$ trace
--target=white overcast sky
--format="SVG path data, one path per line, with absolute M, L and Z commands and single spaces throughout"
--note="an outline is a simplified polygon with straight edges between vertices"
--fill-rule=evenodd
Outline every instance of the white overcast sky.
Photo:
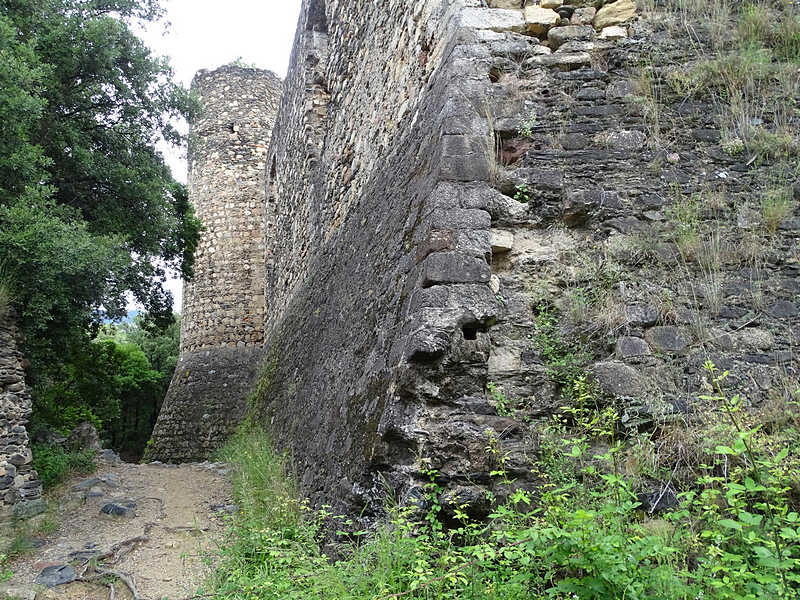
M 300 8 L 301 0 L 162 0 L 167 12 L 168 27 L 161 23 L 153 25 L 139 34 L 157 55 L 169 57 L 177 80 L 187 86 L 199 69 L 212 69 L 231 62 L 240 57 L 246 63 L 271 70 L 283 78 L 286 74 Z M 185 183 L 187 169 L 184 150 L 162 148 L 176 179 Z M 167 285 L 175 297 L 175 309 L 180 311 L 182 291 L 181 281 L 173 280 Z

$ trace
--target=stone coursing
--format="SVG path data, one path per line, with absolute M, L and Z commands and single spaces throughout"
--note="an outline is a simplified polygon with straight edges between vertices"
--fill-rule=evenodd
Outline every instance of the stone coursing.
M 221 444 L 241 417 L 252 381 L 252 365 L 258 364 L 264 333 L 264 252 L 266 155 L 282 83 L 272 72 L 226 65 L 216 70 L 199 72 L 192 83 L 202 105 L 202 113 L 191 124 L 189 152 L 189 198 L 205 228 L 196 255 L 195 278 L 184 286 L 181 338 L 181 356 L 153 435 L 153 442 L 148 457 L 192 460 L 206 455 Z
M 305 0 L 289 72 L 268 153 L 265 213 L 265 352 L 255 410 L 278 444 L 291 453 L 301 489 L 316 503 L 368 514 L 388 488 L 407 501 L 418 497 L 433 468 L 447 498 L 470 504 L 477 515 L 488 510 L 487 489 L 502 498 L 510 486 L 490 476 L 499 459 L 516 486 L 535 488 L 536 424 L 556 414 L 564 398 L 536 336 L 543 307 L 562 315 L 579 314 L 572 303 L 591 294 L 605 303 L 593 320 L 563 319 L 558 334 L 587 348 L 586 374 L 597 381 L 605 400 L 620 405 L 625 428 L 681 417 L 709 388 L 700 366 L 707 356 L 738 373 L 730 376 L 755 403 L 766 399 L 785 376 L 796 377 L 798 332 L 797 280 L 798 218 L 786 219 L 775 236 L 775 250 L 760 267 L 759 290 L 769 289 L 769 301 L 754 305 L 753 270 L 726 263 L 721 307 L 694 267 L 678 260 L 667 225 L 676 189 L 686 196 L 723 182 L 732 207 L 765 175 L 765 167 L 721 153 L 713 105 L 687 100 L 674 107 L 674 137 L 669 152 L 653 140 L 647 112 L 633 99 L 635 68 L 652 49 L 684 61 L 682 42 L 648 26 L 628 0 L 617 0 L 598 11 L 587 2 L 523 4 L 512 0 L 446 0 L 363 2 L 359 0 Z M 175 456 L 190 455 L 195 437 L 182 439 Z M 492 381 L 510 405 L 502 407 L 486 387 Z
M 549 358 L 535 339 L 542 302 L 566 316 L 577 289 L 602 285 L 603 267 L 620 243 L 669 238 L 662 226 L 676 182 L 687 196 L 725 178 L 730 194 L 743 194 L 765 174 L 743 161 L 734 171 L 713 141 L 698 148 L 699 135 L 718 126 L 709 105 L 679 106 L 677 158 L 649 140 L 648 116 L 631 98 L 636 67 L 655 42 L 681 61 L 682 42 L 659 35 L 640 21 L 633 2 L 619 0 L 598 11 L 587 2 L 488 8 L 479 2 L 387 2 L 377 6 L 356 2 L 306 2 L 296 41 L 293 62 L 270 149 L 269 207 L 275 214 L 274 242 L 267 241 L 267 349 L 260 413 L 279 444 L 292 452 L 303 493 L 360 512 L 389 486 L 401 498 L 414 498 L 432 468 L 449 499 L 471 503 L 475 513 L 487 511 L 486 488 L 502 498 L 509 485 L 490 476 L 499 456 L 516 486 L 535 488 L 536 424 L 559 412 L 563 392 L 550 375 Z M 757 404 L 796 366 L 797 310 L 790 298 L 797 264 L 780 260 L 770 270 L 774 298 L 789 304 L 779 320 L 762 310 L 754 321 L 744 300 L 746 283 L 735 271 L 731 309 L 714 313 L 702 298 L 703 282 L 690 283 L 673 256 L 658 287 L 652 265 L 621 261 L 614 266 L 628 273 L 611 284 L 612 291 L 599 312 L 608 325 L 601 336 L 562 319 L 558 334 L 588 349 L 586 374 L 597 381 L 604 398 L 620 406 L 624 428 L 677 418 L 709 388 L 700 365 L 710 354 L 723 368 L 737 367 L 735 379 Z M 796 228 L 779 232 L 780 255 L 797 252 Z M 745 351 L 754 330 L 742 334 L 744 328 L 766 329 L 761 351 Z M 705 339 L 692 332 L 693 313 L 715 330 Z M 486 388 L 491 381 L 504 393 L 511 408 L 500 406 Z M 668 297 L 674 310 L 651 300 Z M 665 165 L 655 176 L 652 163 Z
M 205 459 L 222 445 L 245 414 L 247 398 L 254 384 L 263 352 L 260 348 L 215 347 L 182 354 L 178 363 L 152 437 L 152 445 L 147 451 L 146 458 L 182 462 L 191 462 Z
M 254 347 L 262 344 L 264 327 L 263 266 L 264 243 L 263 224 L 266 155 L 282 83 L 272 72 L 226 65 L 212 72 L 200 71 L 191 85 L 202 103 L 202 113 L 191 125 L 189 155 L 189 196 L 205 229 L 196 253 L 195 278 L 185 285 L 182 316 L 181 353 L 214 346 Z
M 28 516 L 42 510 L 41 492 L 42 487 L 37 474 L 32 465 L 32 458 L 26 426 L 31 413 L 31 399 L 29 391 L 25 383 L 24 360 L 17 348 L 16 330 L 11 316 L 0 314 L 0 520 L 12 515 L 21 516 Z

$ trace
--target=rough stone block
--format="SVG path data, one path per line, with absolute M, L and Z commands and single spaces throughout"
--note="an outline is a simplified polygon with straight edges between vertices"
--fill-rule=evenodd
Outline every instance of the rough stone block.
M 643 339 L 629 336 L 623 336 L 618 339 L 616 343 L 616 356 L 622 360 L 647 356 L 652 354 L 648 345 Z
M 494 254 L 500 254 L 508 252 L 513 248 L 514 240 L 514 235 L 512 232 L 495 229 L 491 230 L 491 249 Z
M 541 35 L 546 34 L 549 29 L 557 25 L 560 21 L 560 15 L 555 11 L 551 9 L 538 6 L 527 6 L 524 10 L 524 16 L 528 31 L 535 35 Z
M 500 32 L 511 31 L 520 33 L 526 31 L 526 23 L 521 10 L 501 9 L 471 8 L 465 8 L 462 13 L 462 26 L 478 30 L 483 29 Z
M 566 53 L 559 53 L 557 52 L 551 55 L 537 56 L 530 57 L 526 62 L 530 64 L 548 67 L 558 67 L 564 70 L 572 70 L 587 66 L 591 64 L 591 56 L 588 52 Z
M 606 27 L 616 25 L 632 19 L 636 14 L 636 6 L 632 0 L 616 0 L 618 1 L 605 5 L 599 9 L 593 20 L 593 24 L 596 29 L 600 30 Z
M 576 25 L 591 25 L 597 11 L 594 7 L 586 7 L 584 8 L 577 8 L 573 13 L 570 19 L 571 24 Z
M 491 8 L 512 9 L 520 10 L 525 0 L 489 0 L 488 3 Z
M 636 369 L 623 363 L 614 361 L 608 361 L 595 364 L 591 370 L 602 390 L 607 393 L 618 397 L 641 398 L 647 393 L 648 388 L 642 377 Z
M 620 39 L 627 38 L 628 34 L 627 29 L 621 26 L 616 25 L 603 28 L 600 34 L 600 39 Z
M 673 326 L 660 326 L 649 329 L 645 334 L 645 338 L 649 345 L 657 351 L 676 354 L 685 352 L 691 342 L 691 337 L 686 331 L 681 328 Z
M 547 38 L 553 48 L 557 48 L 567 42 L 578 41 L 584 41 L 591 40 L 595 35 L 595 30 L 590 26 L 569 25 L 569 26 L 552 27 L 547 34 Z
M 423 275 L 422 286 L 426 287 L 439 284 L 456 283 L 488 283 L 491 273 L 489 265 L 481 259 L 457 253 L 436 253 L 427 257 L 423 264 Z

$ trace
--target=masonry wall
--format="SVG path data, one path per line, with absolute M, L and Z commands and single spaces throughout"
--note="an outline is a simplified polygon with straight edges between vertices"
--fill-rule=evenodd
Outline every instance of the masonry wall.
M 195 278 L 184 285 L 181 331 L 181 356 L 153 435 L 153 444 L 148 456 L 173 460 L 189 460 L 203 457 L 222 443 L 241 417 L 260 356 L 264 337 L 264 237 L 266 156 L 282 83 L 272 72 L 226 65 L 214 71 L 200 71 L 192 83 L 202 105 L 202 114 L 191 124 L 189 154 L 189 197 L 204 228 L 196 255 Z
M 496 313 L 496 302 L 488 286 L 490 274 L 489 214 L 484 210 L 493 144 L 482 104 L 487 70 L 475 69 L 477 32 L 463 26 L 465 3 L 433 1 L 409 3 L 397 0 L 378 4 L 352 1 L 305 3 L 269 156 L 268 207 L 274 214 L 275 232 L 267 243 L 267 346 L 258 411 L 277 443 L 292 454 L 302 490 L 318 503 L 329 502 L 346 510 L 379 509 L 388 486 L 407 497 L 425 477 L 425 459 L 441 438 L 436 424 L 429 427 L 422 422 L 429 411 L 447 410 L 452 431 L 447 437 L 461 435 L 476 456 L 484 427 L 500 426 L 498 415 L 475 415 L 474 404 L 483 404 L 488 338 L 483 334 Z M 476 468 L 466 450 L 458 466 L 463 479 Z
M 11 317 L 0 313 L 0 521 L 10 516 L 28 516 L 45 510 L 41 498 L 42 486 L 35 471 L 32 467 L 32 457 L 26 428 L 31 412 L 31 396 L 25 383 L 24 360 L 19 350 L 16 337 L 17 333 Z
M 192 84 L 203 106 L 200 116 L 191 124 L 189 155 L 189 196 L 205 228 L 196 253 L 196 277 L 185 284 L 182 312 L 181 351 L 186 352 L 208 347 L 222 346 L 251 348 L 262 344 L 264 327 L 263 266 L 264 241 L 263 227 L 266 156 L 282 84 L 281 80 L 271 72 L 226 65 L 216 71 L 199 71 Z
M 259 411 L 277 443 L 292 453 L 302 493 L 362 515 L 378 509 L 387 490 L 400 500 L 414 500 L 433 468 L 448 500 L 469 503 L 474 515 L 488 512 L 487 489 L 500 499 L 514 486 L 537 490 L 538 435 L 574 393 L 546 342 L 557 338 L 593 390 L 594 402 L 618 410 L 621 431 L 651 430 L 686 418 L 710 384 L 701 366 L 707 357 L 738 371 L 734 378 L 755 405 L 782 393 L 782 377 L 796 377 L 797 304 L 792 298 L 796 267 L 779 259 L 770 270 L 771 295 L 754 320 L 746 301 L 746 261 L 723 263 L 725 310 L 713 304 L 703 261 L 682 258 L 674 243 L 675 188 L 686 198 L 710 188 L 724 190 L 726 207 L 740 206 L 748 185 L 763 178 L 770 165 L 731 161 L 719 148 L 719 108 L 674 98 L 666 109 L 675 130 L 669 146 L 653 132 L 652 113 L 634 94 L 644 51 L 656 47 L 679 63 L 686 44 L 640 13 L 632 2 L 618 0 L 598 15 L 590 2 L 551 3 L 553 10 L 511 2 L 436 1 L 367 3 L 343 0 L 305 3 L 269 157 L 268 205 L 276 227 L 267 240 L 267 356 L 262 370 Z M 776 254 L 789 257 L 797 249 L 796 218 L 783 223 L 774 241 Z M 513 486 L 490 475 L 500 458 Z M 731 244 L 742 238 L 734 223 Z M 655 497 L 672 497 L 657 486 Z
M 728 380 L 756 407 L 775 402 L 787 410 L 797 381 L 798 307 L 798 229 L 796 173 L 781 181 L 781 189 L 792 198 L 791 211 L 773 228 L 763 225 L 753 189 L 774 175 L 775 164 L 723 150 L 720 107 L 712 102 L 666 94 L 666 74 L 686 58 L 686 43 L 657 15 L 642 15 L 629 0 L 615 0 L 599 16 L 589 1 L 518 8 L 515 1 L 446 0 L 365 2 L 354 0 L 306 0 L 268 154 L 264 227 L 264 352 L 253 408 L 278 445 L 290 453 L 301 490 L 315 502 L 365 516 L 381 511 L 386 493 L 408 503 L 418 499 L 433 470 L 447 500 L 466 503 L 475 516 L 488 514 L 490 493 L 501 499 L 515 487 L 540 490 L 538 439 L 554 418 L 565 421 L 576 378 L 590 386 L 593 407 L 615 409 L 619 435 L 657 432 L 702 413 L 710 382 L 701 365 L 709 358 L 732 373 Z M 669 135 L 653 122 L 654 109 L 642 95 L 640 67 L 646 57 L 661 56 L 658 115 L 669 118 Z M 692 253 L 677 243 L 678 215 L 689 198 L 713 198 L 692 217 L 699 240 Z M 643 481 L 642 500 L 675 498 L 671 482 Z M 715 230 L 726 235 L 726 256 L 710 251 Z M 192 427 L 216 414 L 196 412 Z M 200 435 L 179 442 L 193 448 Z M 491 476 L 501 464 L 507 478 Z

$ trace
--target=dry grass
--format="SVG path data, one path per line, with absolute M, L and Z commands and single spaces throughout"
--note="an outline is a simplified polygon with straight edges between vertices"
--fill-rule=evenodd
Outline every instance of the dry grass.
M 722 307 L 724 279 L 723 268 L 723 255 L 722 230 L 718 227 L 699 245 L 698 258 L 698 263 L 700 267 L 702 278 L 701 290 L 706 308 L 714 315 L 718 315 Z
M 767 234 L 774 235 L 782 222 L 791 216 L 794 212 L 796 203 L 793 199 L 793 191 L 791 187 L 786 186 L 770 188 L 764 191 L 761 198 L 761 206 L 762 226 Z

